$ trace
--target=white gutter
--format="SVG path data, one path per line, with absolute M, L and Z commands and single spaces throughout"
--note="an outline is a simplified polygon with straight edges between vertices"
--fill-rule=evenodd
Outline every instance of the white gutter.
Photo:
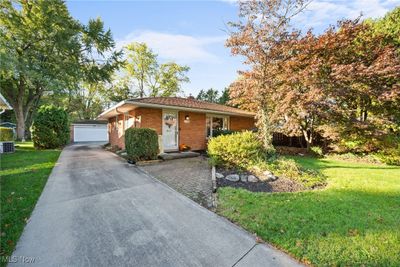
M 122 101 L 118 103 L 110 108 L 106 110 L 96 117 L 96 119 L 100 119 L 99 118 L 114 110 L 116 110 L 118 114 L 117 108 L 127 103 L 126 102 L 125 100 L 123 101 Z

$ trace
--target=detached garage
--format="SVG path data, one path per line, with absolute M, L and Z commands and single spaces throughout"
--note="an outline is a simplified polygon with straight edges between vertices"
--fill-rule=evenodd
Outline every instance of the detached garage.
M 72 123 L 71 128 L 71 142 L 108 142 L 107 121 L 98 121 L 93 120 L 89 121 L 80 121 Z

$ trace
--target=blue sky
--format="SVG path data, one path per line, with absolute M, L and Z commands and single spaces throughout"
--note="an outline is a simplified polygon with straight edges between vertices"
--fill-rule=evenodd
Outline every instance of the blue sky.
M 224 43 L 227 37 L 226 28 L 226 23 L 237 19 L 238 8 L 236 2 L 228 0 L 222 1 L 84 1 L 70 0 L 67 4 L 72 16 L 85 23 L 91 18 L 101 17 L 105 24 L 106 28 L 110 28 L 118 48 L 132 41 L 146 42 L 159 56 L 160 61 L 164 62 L 171 61 L 186 65 L 191 68 L 188 74 L 191 82 L 183 85 L 184 95 L 196 95 L 202 89 L 214 88 L 220 90 L 229 85 L 237 76 L 237 70 L 244 68 L 239 57 L 231 57 L 229 48 L 224 47 Z M 316 32 L 320 32 L 331 24 L 342 18 L 355 18 L 362 12 L 365 17 L 380 17 L 400 3 L 398 0 L 314 0 L 308 7 L 306 11 L 295 18 L 295 26 L 304 30 L 312 26 Z

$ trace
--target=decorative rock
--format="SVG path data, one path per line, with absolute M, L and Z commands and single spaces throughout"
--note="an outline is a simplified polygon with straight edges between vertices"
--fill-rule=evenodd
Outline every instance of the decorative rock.
M 269 175 L 273 175 L 272 172 L 268 171 L 264 171 L 263 174 L 263 175 L 268 177 Z
M 243 182 L 247 182 L 247 176 L 248 175 L 242 174 L 240 176 L 240 181 Z
M 267 176 L 268 180 L 270 181 L 274 181 L 278 179 L 278 177 L 272 174 L 271 174 Z
M 240 178 L 238 174 L 232 174 L 228 175 L 224 178 L 230 181 L 236 182 L 240 180 Z
M 217 173 L 215 174 L 216 178 L 220 179 L 225 177 L 224 176 L 223 174 L 217 172 Z
M 258 182 L 258 178 L 257 177 L 253 175 L 249 175 L 248 178 L 248 182 Z

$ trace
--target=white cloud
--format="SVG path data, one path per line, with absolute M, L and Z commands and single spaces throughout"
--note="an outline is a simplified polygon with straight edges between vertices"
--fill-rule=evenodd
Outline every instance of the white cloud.
M 174 34 L 151 31 L 139 31 L 128 34 L 121 40 L 117 41 L 117 48 L 121 48 L 126 45 L 132 42 L 143 42 L 145 43 L 164 60 L 171 60 L 182 63 L 203 62 L 219 62 L 220 60 L 216 55 L 209 51 L 208 46 L 219 43 L 222 45 L 226 38 L 226 36 L 221 36 L 209 37 L 205 36 L 201 37 L 179 34 Z
M 345 0 L 315 0 L 310 3 L 305 12 L 302 13 L 293 19 L 295 24 L 299 23 L 303 25 L 307 28 L 311 27 L 315 28 L 321 26 L 326 26 L 330 24 L 335 24 L 338 20 L 346 18 L 354 19 L 362 14 L 364 18 L 375 18 L 383 16 L 389 9 L 388 7 L 394 5 L 393 0 L 355 0 L 351 1 Z

